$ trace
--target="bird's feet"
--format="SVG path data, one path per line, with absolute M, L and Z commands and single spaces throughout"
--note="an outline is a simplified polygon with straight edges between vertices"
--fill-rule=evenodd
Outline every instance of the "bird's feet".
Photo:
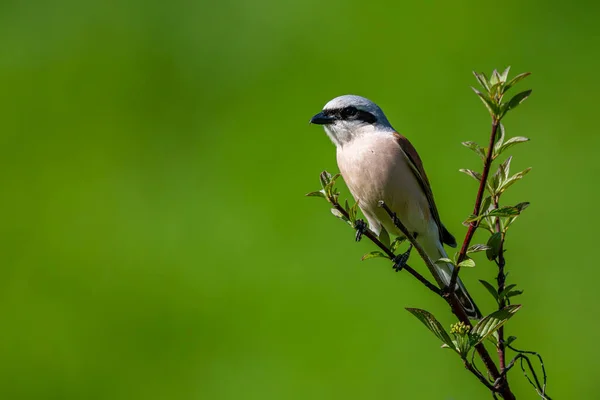
M 368 227 L 364 220 L 360 219 L 357 219 L 354 226 L 356 230 L 356 235 L 355 239 L 358 243 L 362 238 L 363 234 L 367 231 Z
M 410 245 L 407 251 L 398 255 L 393 259 L 391 260 L 394 262 L 393 267 L 394 271 L 398 272 L 402 270 L 406 264 L 410 256 L 410 253 L 413 247 L 414 246 Z

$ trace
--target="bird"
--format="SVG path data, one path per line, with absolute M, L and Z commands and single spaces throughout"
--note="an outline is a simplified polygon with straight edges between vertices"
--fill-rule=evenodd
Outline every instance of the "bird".
M 366 219 L 371 230 L 378 236 L 389 233 L 399 237 L 404 236 L 384 209 L 380 207 L 380 201 L 384 202 L 414 236 L 434 265 L 440 281 L 449 286 L 454 268 L 453 264 L 437 260 L 448 257 L 443 244 L 456 248 L 456 240 L 442 223 L 434 199 L 433 193 L 421 159 L 415 148 L 408 139 L 393 128 L 381 108 L 369 99 L 355 95 L 344 95 L 335 98 L 326 103 L 321 112 L 311 117 L 310 124 L 322 125 L 327 135 L 336 147 L 336 156 L 339 170 L 343 179 Z M 468 317 L 472 319 L 481 319 L 481 314 L 465 287 L 459 277 L 454 291 Z

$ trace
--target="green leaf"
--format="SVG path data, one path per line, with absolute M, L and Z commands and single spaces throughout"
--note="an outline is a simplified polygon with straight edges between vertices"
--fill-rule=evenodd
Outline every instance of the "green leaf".
M 475 267 L 475 263 L 473 259 L 469 258 L 466 258 L 466 259 L 459 263 L 458 266 L 461 267 L 468 267 L 470 268 Z
M 349 217 L 351 222 L 354 224 L 356 221 L 358 213 L 358 202 L 355 202 L 353 206 L 348 210 Z
M 406 239 L 405 237 L 396 237 L 394 241 L 391 244 L 391 248 L 390 246 L 391 251 L 395 253 L 398 248 Z
M 453 265 L 455 265 L 455 263 L 452 259 L 448 258 L 441 258 L 434 262 L 437 264 L 438 263 L 449 263 Z
M 330 183 L 332 176 L 328 171 L 323 171 L 320 175 L 320 180 L 322 188 L 325 189 L 326 186 Z
M 480 221 L 488 216 L 487 214 L 478 216 L 472 215 L 470 215 L 463 223 L 464 226 L 468 226 L 470 223 Z
M 480 220 L 484 216 L 476 216 L 472 214 L 466 219 L 466 220 L 461 223 L 465 226 L 468 226 L 473 222 Z
M 484 218 L 497 217 L 514 217 L 519 215 L 523 210 L 529 206 L 529 202 L 518 203 L 518 204 L 514 206 L 506 206 L 495 209 L 490 210 L 486 212 L 482 210 L 480 211 L 484 214 L 478 215 L 480 216 L 471 215 L 463 222 L 463 226 L 473 222 L 478 221 Z
M 496 134 L 495 142 L 492 155 L 494 159 L 498 155 L 500 149 L 504 143 L 505 136 L 505 132 L 504 125 L 500 123 L 498 127 L 498 130 Z
M 339 211 L 339 210 L 335 208 L 331 208 L 331 210 L 332 214 L 338 218 L 346 218 L 343 214 L 343 213 Z
M 501 299 L 507 298 L 508 300 L 509 298 L 521 295 L 524 292 L 521 290 L 513 290 L 517 285 L 513 284 L 505 287 L 497 296 Z
M 432 314 L 425 310 L 414 308 L 406 308 L 407 312 L 408 311 L 421 321 L 433 334 L 445 344 L 454 349 L 455 348 L 452 341 L 450 337 L 443 327 L 436 319 Z
M 476 180 L 479 181 L 481 181 L 482 177 L 481 173 L 467 169 L 459 169 L 459 171 L 464 173 L 470 176 Z
M 489 246 L 482 244 L 474 244 L 468 248 L 466 253 L 468 254 L 478 252 L 484 251 L 490 248 L 489 247 Z
M 371 252 L 366 254 L 360 259 L 363 261 L 374 258 L 384 258 L 389 259 L 389 257 L 387 255 L 380 251 L 373 251 Z
M 496 331 L 491 334 L 493 335 L 488 336 L 487 339 L 488 340 L 496 346 L 498 345 L 499 339 L 498 332 Z
M 513 156 L 509 156 L 503 163 L 499 164 L 498 168 L 494 175 L 493 180 L 494 178 L 494 182 L 497 182 L 497 187 L 501 188 L 503 184 L 508 178 L 509 177 L 510 165 Z
M 517 136 L 518 137 L 513 137 L 507 140 L 500 148 L 498 152 L 498 155 L 510 147 L 516 144 L 526 142 L 530 140 L 530 139 L 525 137 Z
M 508 77 L 509 72 L 511 67 L 509 65 L 500 75 L 500 79 L 502 82 L 506 82 Z
M 489 260 L 491 261 L 497 258 L 499 254 L 501 243 L 502 245 L 502 234 L 499 232 L 495 232 L 488 240 L 487 244 L 490 248 L 486 251 L 486 255 Z
M 508 229 L 512 224 L 518 217 L 519 216 L 512 216 L 514 217 L 509 217 L 505 219 L 503 233 L 506 233 Z
M 484 161 L 486 157 L 485 152 L 485 148 L 482 147 L 476 143 L 472 141 L 465 141 L 467 142 L 462 142 L 463 145 L 468 148 L 472 150 Z
M 503 193 L 504 191 L 515 183 L 519 180 L 523 178 L 526 174 L 530 172 L 532 168 L 530 167 L 528 168 L 515 174 L 504 182 L 499 190 L 499 193 Z
M 455 335 L 455 340 L 453 340 L 456 349 L 459 354 L 463 359 L 467 356 L 469 352 L 472 347 L 471 342 L 469 335 Z
M 501 81 L 500 76 L 497 70 L 495 68 L 492 73 L 491 77 L 489 81 L 490 85 L 492 85 L 492 86 Z
M 483 201 L 480 210 L 480 215 L 486 214 L 490 207 L 492 200 L 491 196 L 486 196 Z
M 505 294 L 509 292 L 511 290 L 517 286 L 516 284 L 509 284 L 511 285 L 507 285 L 499 294 L 499 298 L 501 298 L 505 297 Z
M 339 218 L 341 218 L 347 220 L 346 216 L 339 210 L 336 208 L 332 208 L 331 211 L 332 214 Z
M 495 209 L 492 210 L 486 215 L 491 217 L 493 216 L 496 217 L 508 217 L 518 215 L 520 214 L 520 210 L 517 207 L 513 206 L 505 206 Z
M 491 97 L 494 98 L 498 98 L 500 93 L 500 89 L 503 85 L 503 82 L 498 82 L 493 85 L 490 88 L 489 92 Z
M 305 196 L 310 197 L 317 197 L 326 198 L 325 194 L 323 190 L 321 190 L 319 191 L 311 192 L 306 194 Z
M 508 305 L 502 309 L 494 312 L 480 320 L 472 329 L 471 334 L 474 340 L 474 345 L 479 344 L 503 325 L 521 308 L 521 305 Z
M 512 156 L 509 156 L 504 162 L 500 164 L 500 168 L 502 173 L 502 180 L 505 181 L 509 178 L 510 169 L 510 165 L 512 160 Z
M 518 338 L 515 336 L 509 336 L 505 341 L 505 345 L 508 346 L 516 340 Z
M 478 73 L 474 71 L 472 72 L 479 83 L 485 90 L 489 92 L 490 86 L 489 88 L 488 80 L 484 73 Z
M 490 233 L 494 233 L 494 229 L 496 228 L 492 228 L 488 221 L 485 219 L 481 219 L 483 220 L 480 220 L 478 227 L 486 230 L 490 232 Z
M 332 203 L 336 201 L 339 194 L 333 187 L 336 179 L 341 175 L 337 174 L 333 176 L 327 171 L 323 171 L 320 175 L 320 180 L 325 196 L 328 201 Z
M 329 182 L 325 185 L 324 189 L 326 193 L 332 193 L 333 191 L 333 186 L 334 186 L 337 179 L 340 175 L 339 173 L 332 176 L 330 176 Z
M 516 95 L 507 103 L 507 107 L 506 112 L 515 108 L 528 98 L 532 92 L 532 90 L 526 90 L 528 91 L 521 92 Z
M 506 298 L 509 298 L 514 297 L 520 295 L 525 291 L 521 290 L 513 290 L 515 291 L 511 291 L 506 294 Z
M 489 97 L 488 95 L 483 93 L 472 87 L 472 90 L 477 94 L 488 110 L 491 116 L 495 116 L 496 114 L 496 107 L 493 102 Z
M 482 284 L 489 292 L 498 303 L 499 299 L 498 293 L 496 289 L 493 285 L 488 282 L 484 280 L 479 280 Z
M 488 178 L 486 182 L 486 190 L 492 195 L 496 194 L 495 193 L 495 190 L 493 184 L 493 177 L 490 178 L 488 175 Z
M 512 87 L 516 85 L 516 83 L 517 83 L 531 74 L 530 72 L 527 72 L 519 74 L 506 84 L 505 87 L 504 91 L 506 92 L 508 90 Z
M 380 233 L 378 237 L 381 243 L 385 245 L 388 248 L 390 248 L 390 238 L 388 232 L 382 225 Z
M 491 195 L 492 194 L 496 194 L 499 190 L 501 182 L 501 179 L 500 174 L 495 173 L 488 179 L 487 184 L 487 188 Z
M 342 220 L 346 222 L 351 224 L 348 218 L 344 215 L 339 210 L 335 208 L 331 208 L 331 211 L 333 215 Z

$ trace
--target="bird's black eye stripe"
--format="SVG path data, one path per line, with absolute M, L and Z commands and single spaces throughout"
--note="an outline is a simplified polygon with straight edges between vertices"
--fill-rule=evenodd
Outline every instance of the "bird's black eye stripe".
M 349 119 L 354 117 L 358 114 L 358 110 L 354 107 L 353 106 L 349 106 L 344 108 L 341 110 L 341 115 L 343 119 Z
M 376 122 L 377 120 L 377 118 L 372 114 L 368 112 L 364 111 L 358 111 L 356 118 L 364 122 L 369 123 L 371 124 Z
M 366 111 L 360 110 L 353 106 L 349 106 L 344 108 L 338 109 L 327 109 L 322 112 L 327 116 L 334 117 L 340 120 L 359 120 L 368 123 L 374 123 L 378 120 L 374 115 Z

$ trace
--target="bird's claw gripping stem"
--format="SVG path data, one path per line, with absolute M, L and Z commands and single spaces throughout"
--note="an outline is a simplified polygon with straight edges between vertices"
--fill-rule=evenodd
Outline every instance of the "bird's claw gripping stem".
M 367 229 L 367 225 L 364 220 L 358 218 L 355 222 L 356 235 L 355 239 L 358 243 L 362 238 L 363 234 L 365 233 Z
M 407 251 L 396 256 L 392 261 L 394 262 L 393 267 L 393 269 L 397 272 L 401 271 L 403 269 L 407 262 L 410 256 L 410 253 L 413 247 L 414 246 L 410 245 Z

